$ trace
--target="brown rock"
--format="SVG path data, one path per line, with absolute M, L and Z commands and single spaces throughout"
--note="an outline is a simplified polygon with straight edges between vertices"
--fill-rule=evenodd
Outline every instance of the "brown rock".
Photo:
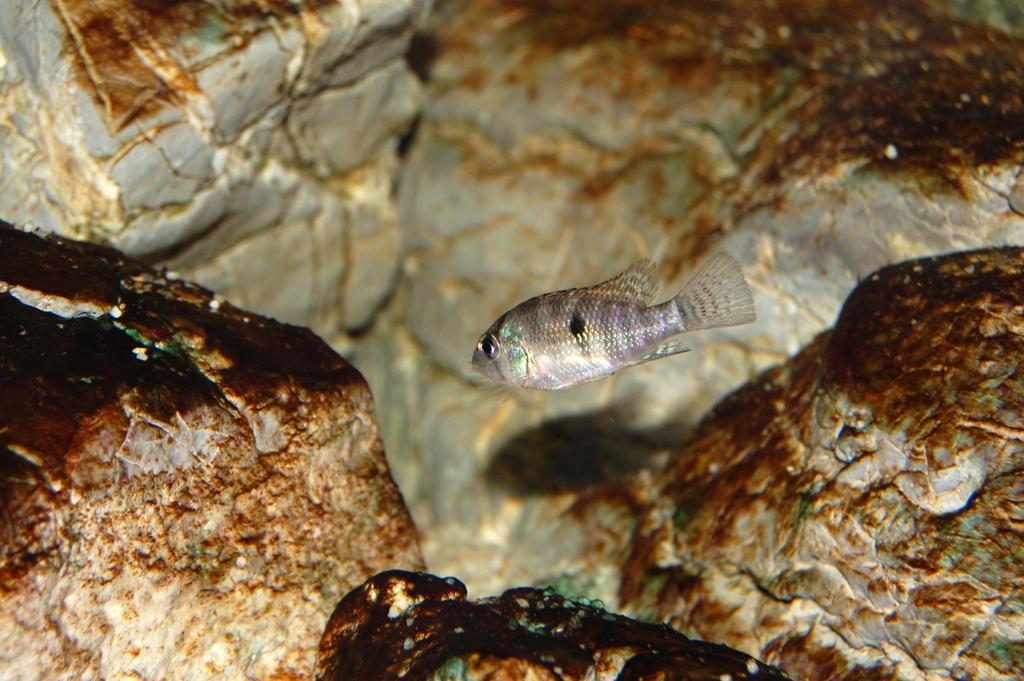
M 806 679 L 1018 679 L 1024 676 L 1024 511 L 1024 381 L 1017 367 L 1024 350 L 1024 249 L 1006 248 L 955 254 L 886 267 L 862 282 L 846 302 L 834 331 L 823 334 L 789 363 L 769 371 L 719 404 L 684 447 L 674 452 L 652 506 L 634 538 L 620 593 L 627 611 L 671 624 L 685 633 L 747 650 Z
M 647 624 L 606 612 L 600 604 L 571 601 L 549 590 L 522 588 L 509 590 L 499 597 L 467 602 L 465 585 L 455 579 L 395 570 L 378 574 L 346 596 L 332 615 L 323 639 L 314 677 L 317 681 L 402 679 L 408 681 L 431 678 L 458 679 L 577 679 L 639 681 L 643 679 L 661 680 L 786 679 L 784 672 L 724 646 L 690 640 L 664 625 Z
M 412 524 L 388 470 L 372 413 L 372 398 L 360 374 L 308 330 L 281 324 L 219 303 L 208 290 L 168 277 L 105 248 L 20 232 L 3 222 L 0 229 L 0 627 L 0 669 L 17 670 L 13 678 L 271 679 L 304 677 L 310 670 L 322 627 L 339 596 L 381 568 L 422 566 Z

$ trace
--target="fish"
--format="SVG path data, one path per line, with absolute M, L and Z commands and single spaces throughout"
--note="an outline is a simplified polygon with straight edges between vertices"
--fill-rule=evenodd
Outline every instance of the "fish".
M 677 337 L 693 331 L 753 323 L 756 319 L 753 299 L 739 263 L 728 254 L 720 252 L 710 256 L 676 296 L 660 304 L 652 305 L 657 288 L 655 263 L 648 259 L 639 260 L 621 274 L 594 286 L 556 291 L 529 299 L 501 315 L 478 340 L 470 366 L 485 384 L 508 389 L 561 390 L 604 378 L 622 369 L 690 351 Z

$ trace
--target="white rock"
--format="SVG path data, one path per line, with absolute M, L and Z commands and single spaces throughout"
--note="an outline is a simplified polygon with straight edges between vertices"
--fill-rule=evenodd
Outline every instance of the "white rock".
M 363 166 L 344 176 L 338 193 L 330 191 L 322 183 L 278 166 L 279 177 L 252 191 L 253 200 L 267 204 L 263 215 L 275 216 L 276 224 L 264 223 L 254 231 L 251 222 L 227 218 L 216 238 L 233 237 L 209 248 L 203 240 L 168 262 L 181 264 L 187 276 L 221 293 L 225 298 L 247 309 L 258 310 L 281 321 L 308 326 L 328 337 L 343 329 L 357 330 L 365 326 L 394 286 L 400 254 L 399 228 L 390 197 L 396 162 L 394 151 L 388 145 Z M 268 272 L 288 273 L 286 277 L 268 276 Z M 282 195 L 286 200 L 270 204 Z M 254 262 L 264 263 L 261 267 L 252 267 Z
M 337 173 L 346 172 L 366 162 L 372 154 L 388 140 L 400 133 L 419 109 L 422 97 L 419 82 L 401 62 L 394 62 L 387 67 L 379 69 L 351 86 L 322 91 L 317 97 L 298 104 L 289 118 L 289 128 L 303 162 Z
M 209 172 L 211 153 L 203 144 L 201 138 L 187 126 L 179 124 L 165 130 L 154 140 L 140 139 L 119 156 L 112 169 L 111 179 L 121 187 L 121 198 L 124 208 L 129 211 L 138 208 L 156 209 L 171 204 L 181 204 L 193 197 Z M 189 174 L 189 170 L 198 171 L 199 176 Z M 173 167 L 176 159 L 182 167 Z M 169 152 L 174 153 L 177 159 L 169 156 Z M 202 168 L 204 159 L 206 168 Z
M 276 35 L 268 31 L 260 33 L 241 50 L 212 63 L 196 75 L 197 85 L 208 95 L 216 117 L 216 132 L 223 140 L 230 140 L 240 131 L 257 120 L 273 105 L 284 99 L 288 93 L 287 66 L 301 44 L 301 36 L 296 28 Z
M 365 324 L 394 279 L 398 255 L 391 191 L 362 195 L 341 176 L 368 165 L 395 173 L 395 143 L 421 107 L 421 88 L 401 58 L 430 0 L 389 0 L 296 6 L 293 11 L 252 14 L 230 3 L 215 10 L 204 4 L 164 7 L 160 12 L 126 2 L 73 4 L 59 17 L 52 6 L 17 0 L 0 5 L 0 181 L 0 217 L 66 235 L 111 243 L 130 255 L 182 269 L 233 270 L 235 265 L 216 263 L 222 253 L 261 231 L 292 228 L 303 210 L 330 214 L 341 195 L 347 224 L 331 228 L 371 266 L 348 283 L 338 273 L 346 267 L 330 265 L 315 296 L 304 268 L 282 268 L 280 260 L 252 263 L 265 287 L 281 292 L 261 307 L 262 296 L 248 295 L 256 309 L 281 314 L 281 298 L 291 300 L 284 316 L 297 320 L 332 320 L 322 333 Z M 334 285 L 344 290 L 328 297 L 340 307 L 332 311 L 318 294 Z M 320 179 L 299 192 L 310 164 Z M 270 257 L 269 251 L 257 249 L 248 254 Z M 88 27 L 71 36 L 67 26 Z

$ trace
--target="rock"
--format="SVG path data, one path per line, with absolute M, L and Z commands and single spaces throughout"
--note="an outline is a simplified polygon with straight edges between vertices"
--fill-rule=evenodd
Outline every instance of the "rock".
M 788 679 L 784 672 L 724 646 L 690 640 L 665 626 L 643 623 L 609 613 L 598 603 L 572 601 L 550 591 L 522 587 L 476 602 L 466 600 L 466 587 L 456 579 L 394 570 L 376 575 L 351 592 L 338 604 L 324 635 L 314 677 L 318 681 L 373 679 L 529 679 L 686 679 L 716 681 L 723 679 Z
M 845 304 L 834 330 L 819 336 L 792 361 L 768 371 L 718 404 L 683 447 L 674 452 L 651 494 L 653 501 L 639 519 L 618 593 L 626 611 L 647 620 L 666 621 L 689 636 L 722 642 L 782 667 L 799 679 L 1020 679 L 1024 673 L 1024 593 L 1021 586 L 1024 472 L 1024 381 L 1017 369 L 1024 345 L 1024 248 L 1005 248 L 954 254 L 886 267 L 862 281 Z
M 1014 32 L 1020 35 L 1024 35 L 1024 6 L 1014 0 L 942 0 L 963 20 L 1009 32 Z
M 797 679 L 1020 679 L 1024 637 L 1019 581 L 1021 556 L 1019 498 L 1024 485 L 1021 410 L 1024 391 L 1014 367 L 1021 352 L 1024 248 L 1005 248 L 907 262 L 870 275 L 851 295 L 834 330 L 821 334 L 791 362 L 769 370 L 719 404 L 682 447 L 674 448 L 662 472 L 643 471 L 619 482 L 575 492 L 548 486 L 544 496 L 508 502 L 493 525 L 507 533 L 489 545 L 452 525 L 435 532 L 433 550 L 445 564 L 459 565 L 483 591 L 510 582 L 553 584 L 561 593 L 599 596 L 613 608 L 644 620 L 670 623 L 689 637 L 721 642 L 784 668 Z
M 1024 182 L 1019 174 L 1008 199 L 1011 208 L 1019 214 L 1024 215 Z
M 430 0 L 379 0 L 347 3 L 230 1 L 212 5 L 201 0 L 161 3 L 127 0 L 38 3 L 15 0 L 0 7 L 0 155 L 3 159 L 0 213 L 17 222 L 29 222 L 46 231 L 108 243 L 135 257 L 167 266 L 214 288 L 229 300 L 283 320 L 312 326 L 324 335 L 362 328 L 392 287 L 399 256 L 397 219 L 390 189 L 397 169 L 397 141 L 421 107 L 421 86 L 401 57 Z
M 429 75 L 427 105 L 403 166 L 399 194 L 403 236 L 412 252 L 390 311 L 348 353 L 376 390 L 384 437 L 424 538 L 430 567 L 464 576 L 465 562 L 437 562 L 460 553 L 445 537 L 463 536 L 478 555 L 515 552 L 509 542 L 537 495 L 512 494 L 486 482 L 509 445 L 548 423 L 593 418 L 656 449 L 677 442 L 717 400 L 772 364 L 786 360 L 834 322 L 842 302 L 859 280 L 890 262 L 996 244 L 1024 244 L 1018 177 L 1024 152 L 1024 47 L 1019 36 L 962 22 L 939 3 L 848 0 L 827 5 L 799 0 L 754 4 L 737 0 L 711 3 L 517 2 L 501 5 L 473 0 L 439 5 L 418 53 L 433 58 L 417 66 Z M 759 323 L 696 334 L 686 340 L 694 352 L 621 372 L 613 378 L 556 395 L 517 394 L 506 403 L 495 402 L 468 382 L 469 358 L 478 336 L 501 312 L 538 293 L 603 281 L 642 256 L 659 260 L 660 300 L 671 296 L 707 255 L 719 249 L 738 257 L 753 287 Z
M 379 569 L 423 567 L 413 525 L 391 478 L 372 414 L 372 397 L 361 375 L 308 330 L 284 325 L 223 303 L 209 291 L 150 268 L 103 247 L 21 232 L 2 222 L 0 229 L 0 535 L 0 674 L 5 678 L 277 679 L 305 677 L 310 672 L 323 626 L 339 597 Z

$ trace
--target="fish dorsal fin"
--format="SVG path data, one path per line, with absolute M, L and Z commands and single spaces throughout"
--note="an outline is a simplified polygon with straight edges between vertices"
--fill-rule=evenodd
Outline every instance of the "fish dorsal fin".
M 657 290 L 657 283 L 655 279 L 656 265 L 649 259 L 643 259 L 636 262 L 626 270 L 617 276 L 597 285 L 585 289 L 586 295 L 612 300 L 637 303 L 647 306 L 652 302 Z

